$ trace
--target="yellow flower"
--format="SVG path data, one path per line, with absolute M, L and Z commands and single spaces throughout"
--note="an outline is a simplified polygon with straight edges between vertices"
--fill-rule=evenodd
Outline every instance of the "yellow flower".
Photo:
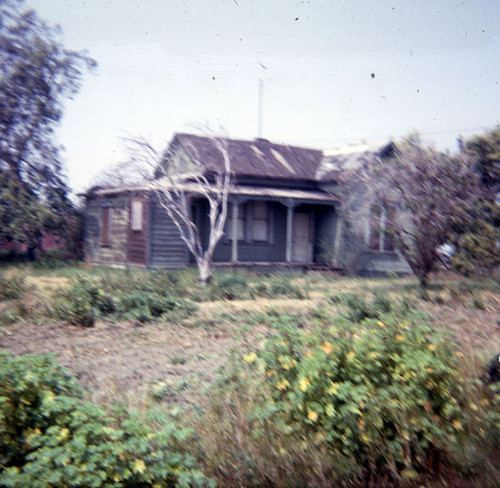
M 307 416 L 309 420 L 313 421 L 313 422 L 317 421 L 318 417 L 318 412 L 317 412 L 313 410 L 308 410 Z
M 456 430 L 462 430 L 462 425 L 460 421 L 458 420 L 453 420 L 452 423 L 453 428 Z
M 135 461 L 133 468 L 134 471 L 142 474 L 146 470 L 146 466 L 143 460 L 140 459 Z
M 309 379 L 307 378 L 301 378 L 299 381 L 299 389 L 303 392 L 307 391 L 309 385 L 311 384 Z
M 377 325 L 382 328 L 386 327 L 385 326 L 385 325 L 382 321 L 378 320 L 380 321 L 377 321 Z
M 335 410 L 332 404 L 330 403 L 328 403 L 325 408 L 325 412 L 328 417 L 334 417 L 335 415 Z
M 355 357 L 355 352 L 351 350 L 351 351 L 348 352 L 346 356 L 346 359 L 350 361 L 351 360 Z
M 402 334 L 396 334 L 395 337 L 397 341 L 402 342 L 406 339 L 406 336 Z
M 428 347 L 429 350 L 434 351 L 436 348 L 437 347 L 433 344 L 429 344 Z
M 330 342 L 326 342 L 321 345 L 321 349 L 328 355 L 329 355 L 333 352 L 334 348 L 333 346 Z
M 276 388 L 281 391 L 281 390 L 285 390 L 290 384 L 287 379 L 282 379 L 276 383 Z
M 327 388 L 326 392 L 329 394 L 336 394 L 337 391 L 340 383 L 336 382 L 337 383 L 330 382 L 330 386 Z
M 255 352 L 251 352 L 251 353 L 244 355 L 243 356 L 243 360 L 248 363 L 250 363 L 254 362 L 257 358 L 257 356 Z

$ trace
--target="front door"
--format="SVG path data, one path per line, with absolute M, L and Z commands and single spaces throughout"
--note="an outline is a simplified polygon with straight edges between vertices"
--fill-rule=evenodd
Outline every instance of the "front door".
M 304 212 L 295 212 L 293 220 L 293 236 L 292 259 L 293 262 L 307 262 L 309 263 L 313 261 L 313 247 L 314 223 L 313 214 Z

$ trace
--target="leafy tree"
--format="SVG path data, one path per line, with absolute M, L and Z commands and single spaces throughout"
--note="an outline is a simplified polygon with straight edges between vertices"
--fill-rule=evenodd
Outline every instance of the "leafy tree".
M 54 131 L 63 114 L 63 101 L 74 96 L 78 91 L 84 71 L 95 67 L 95 62 L 82 53 L 65 49 L 59 40 L 59 30 L 42 21 L 33 10 L 25 10 L 24 0 L 3 0 L 0 4 L 0 231 L 0 237 L 13 239 L 33 249 L 38 246 L 43 230 L 59 233 L 64 232 L 67 213 L 72 207 L 69 199 L 60 156 L 60 148 L 54 140 Z
M 452 156 L 427 146 L 416 136 L 411 136 L 396 146 L 394 157 L 366 162 L 354 177 L 363 179 L 367 190 L 363 197 L 369 205 L 397 206 L 397 211 L 387 215 L 386 229 L 390 229 L 396 238 L 400 250 L 423 287 L 427 286 L 430 273 L 434 270 L 438 260 L 437 248 L 448 240 L 454 223 L 464 219 L 479 189 L 477 177 L 470 159 L 462 155 Z
M 479 175 L 481 184 L 480 191 L 473 205 L 466 214 L 464 219 L 455 222 L 453 228 L 453 240 L 456 248 L 456 252 L 452 262 L 454 266 L 458 271 L 468 275 L 476 273 L 489 273 L 500 264 L 500 206 L 497 200 L 497 196 L 500 189 L 500 126 L 484 134 L 465 141 L 461 141 L 461 150 L 464 155 L 472 159 L 476 173 Z
M 461 141 L 462 151 L 473 158 L 475 162 L 476 171 L 480 174 L 482 185 L 487 189 L 490 196 L 496 192 L 500 191 L 500 125 L 482 135 L 478 135 L 467 141 Z

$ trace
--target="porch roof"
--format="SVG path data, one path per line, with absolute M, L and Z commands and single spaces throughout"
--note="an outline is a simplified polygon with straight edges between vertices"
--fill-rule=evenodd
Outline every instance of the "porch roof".
M 261 199 L 282 200 L 295 200 L 319 203 L 334 204 L 339 202 L 339 197 L 320 190 L 296 189 L 292 188 L 279 188 L 268 186 L 257 186 L 233 185 L 229 191 L 230 196 L 253 197 Z M 143 185 L 136 185 L 97 189 L 92 193 L 100 195 L 109 195 L 132 192 L 148 192 L 161 191 L 162 186 L 168 188 L 169 183 L 160 180 L 152 183 L 147 183 Z M 195 182 L 175 183 L 175 191 L 181 191 L 193 194 L 202 194 L 208 191 L 219 191 L 214 187 L 202 187 Z
M 261 198 L 266 198 L 278 200 L 287 199 L 306 201 L 321 203 L 339 203 L 338 197 L 328 193 L 318 190 L 293 189 L 287 188 L 263 187 L 257 187 L 238 185 L 230 189 L 230 194 L 234 195 Z

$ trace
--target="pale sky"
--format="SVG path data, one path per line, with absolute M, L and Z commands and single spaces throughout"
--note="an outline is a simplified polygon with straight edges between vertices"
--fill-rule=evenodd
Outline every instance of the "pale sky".
M 100 65 L 94 74 L 86 75 L 77 99 L 68 103 L 58 136 L 65 149 L 65 161 L 70 185 L 76 192 L 86 189 L 98 171 L 126 158 L 122 137 L 145 135 L 159 150 L 166 146 L 175 132 L 196 132 L 196 127 L 206 124 L 230 137 L 250 139 L 258 136 L 258 86 L 260 77 L 264 84 L 263 136 L 273 141 L 325 149 L 359 142 L 378 143 L 419 131 L 425 140 L 455 151 L 457 137 L 480 133 L 500 123 L 500 2 L 496 0 L 392 0 L 302 0 L 26 0 L 44 20 L 61 26 L 64 47 L 87 51 Z

